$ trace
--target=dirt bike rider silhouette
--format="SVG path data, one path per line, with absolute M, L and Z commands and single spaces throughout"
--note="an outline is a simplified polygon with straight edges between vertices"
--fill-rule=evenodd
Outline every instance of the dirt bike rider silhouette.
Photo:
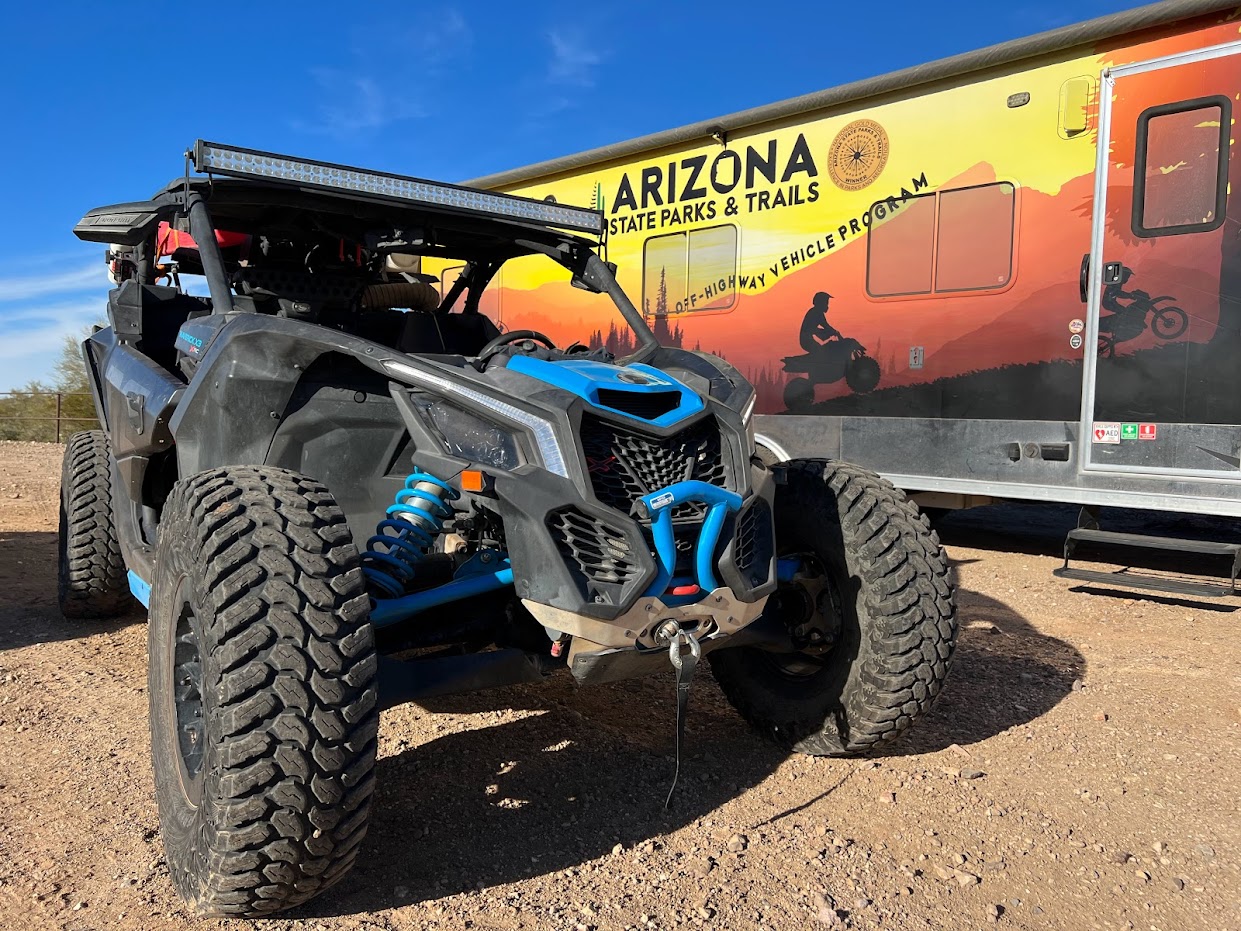
M 806 312 L 800 329 L 799 342 L 804 352 L 813 354 L 821 350 L 825 343 L 833 339 L 841 339 L 841 333 L 828 323 L 826 317 L 832 295 L 821 291 L 814 295 L 811 308 Z
M 1127 292 L 1124 287 L 1133 276 L 1133 269 L 1122 265 L 1118 281 L 1107 284 L 1100 299 L 1101 309 L 1110 311 L 1109 316 L 1101 316 L 1099 322 L 1100 353 L 1109 356 L 1114 356 L 1116 344 L 1136 339 L 1148 329 L 1147 316 L 1153 315 L 1149 325 L 1158 338 L 1166 340 L 1174 339 L 1183 334 L 1188 326 L 1188 316 L 1180 307 L 1159 305 L 1175 299 L 1168 295 L 1153 297 L 1146 290 L 1136 289 Z
M 1124 313 L 1140 297 L 1148 297 L 1145 292 L 1136 289 L 1132 292 L 1123 290 L 1123 287 L 1133 275 L 1132 269 L 1127 266 L 1122 266 L 1119 281 L 1106 285 L 1101 300 L 1102 307 L 1116 314 Z M 1127 302 L 1122 305 L 1121 300 Z

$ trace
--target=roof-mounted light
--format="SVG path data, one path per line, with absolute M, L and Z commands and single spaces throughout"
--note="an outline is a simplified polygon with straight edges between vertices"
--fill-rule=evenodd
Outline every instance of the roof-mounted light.
M 525 221 L 558 228 L 601 234 L 603 230 L 603 215 L 598 211 L 381 172 L 369 171 L 307 159 L 299 159 L 253 150 L 216 144 L 198 140 L 191 155 L 195 166 L 202 173 L 285 182 L 304 187 L 346 192 L 452 210 L 466 211 L 487 216 Z

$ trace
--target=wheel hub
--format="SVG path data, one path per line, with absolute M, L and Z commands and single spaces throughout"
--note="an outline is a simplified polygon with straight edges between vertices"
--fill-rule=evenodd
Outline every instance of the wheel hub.
M 798 651 L 811 655 L 821 655 L 831 651 L 840 636 L 842 621 L 841 599 L 834 584 L 819 559 L 811 554 L 800 554 L 800 568 L 790 581 L 782 584 L 778 592 L 782 609 L 786 609 L 785 622 Z
M 178 767 L 182 791 L 192 805 L 197 806 L 201 798 L 203 767 L 206 739 L 202 689 L 202 660 L 193 609 L 186 599 L 178 598 L 181 603 L 172 648 L 171 679 L 169 693 L 172 699 Z

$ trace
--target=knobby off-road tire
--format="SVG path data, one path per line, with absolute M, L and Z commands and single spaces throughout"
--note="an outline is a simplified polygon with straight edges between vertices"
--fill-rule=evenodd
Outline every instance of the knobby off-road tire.
M 203 916 L 261 916 L 301 903 L 329 887 L 350 869 L 365 833 L 372 794 L 377 729 L 376 654 L 359 557 L 340 508 L 324 485 L 293 472 L 272 468 L 234 467 L 205 471 L 177 483 L 166 505 L 157 553 L 149 625 L 149 686 L 152 747 L 162 837 L 174 887 Z
M 68 441 L 63 461 L 59 517 L 58 566 L 58 603 L 63 616 L 72 619 L 102 619 L 124 614 L 135 605 L 128 587 L 127 573 L 117 537 L 112 512 L 110 447 L 106 433 L 99 430 L 75 433 Z
M 809 554 L 826 570 L 839 616 L 836 645 L 816 662 L 789 662 L 790 657 L 746 647 L 720 650 L 709 654 L 713 672 L 727 698 L 753 726 L 780 746 L 813 755 L 850 756 L 876 749 L 897 737 L 928 709 L 942 688 L 954 650 L 957 628 L 949 566 L 935 532 L 904 494 L 872 472 L 848 464 L 815 460 L 787 462 L 787 484 L 777 486 L 775 517 L 777 546 L 781 554 Z

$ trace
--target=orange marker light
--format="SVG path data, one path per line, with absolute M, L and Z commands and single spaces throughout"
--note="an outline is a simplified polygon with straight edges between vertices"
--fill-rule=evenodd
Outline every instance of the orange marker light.
M 485 473 L 479 470 L 468 469 L 461 472 L 460 477 L 460 481 L 462 490 L 468 492 L 481 492 L 485 490 L 486 484 L 486 477 Z

